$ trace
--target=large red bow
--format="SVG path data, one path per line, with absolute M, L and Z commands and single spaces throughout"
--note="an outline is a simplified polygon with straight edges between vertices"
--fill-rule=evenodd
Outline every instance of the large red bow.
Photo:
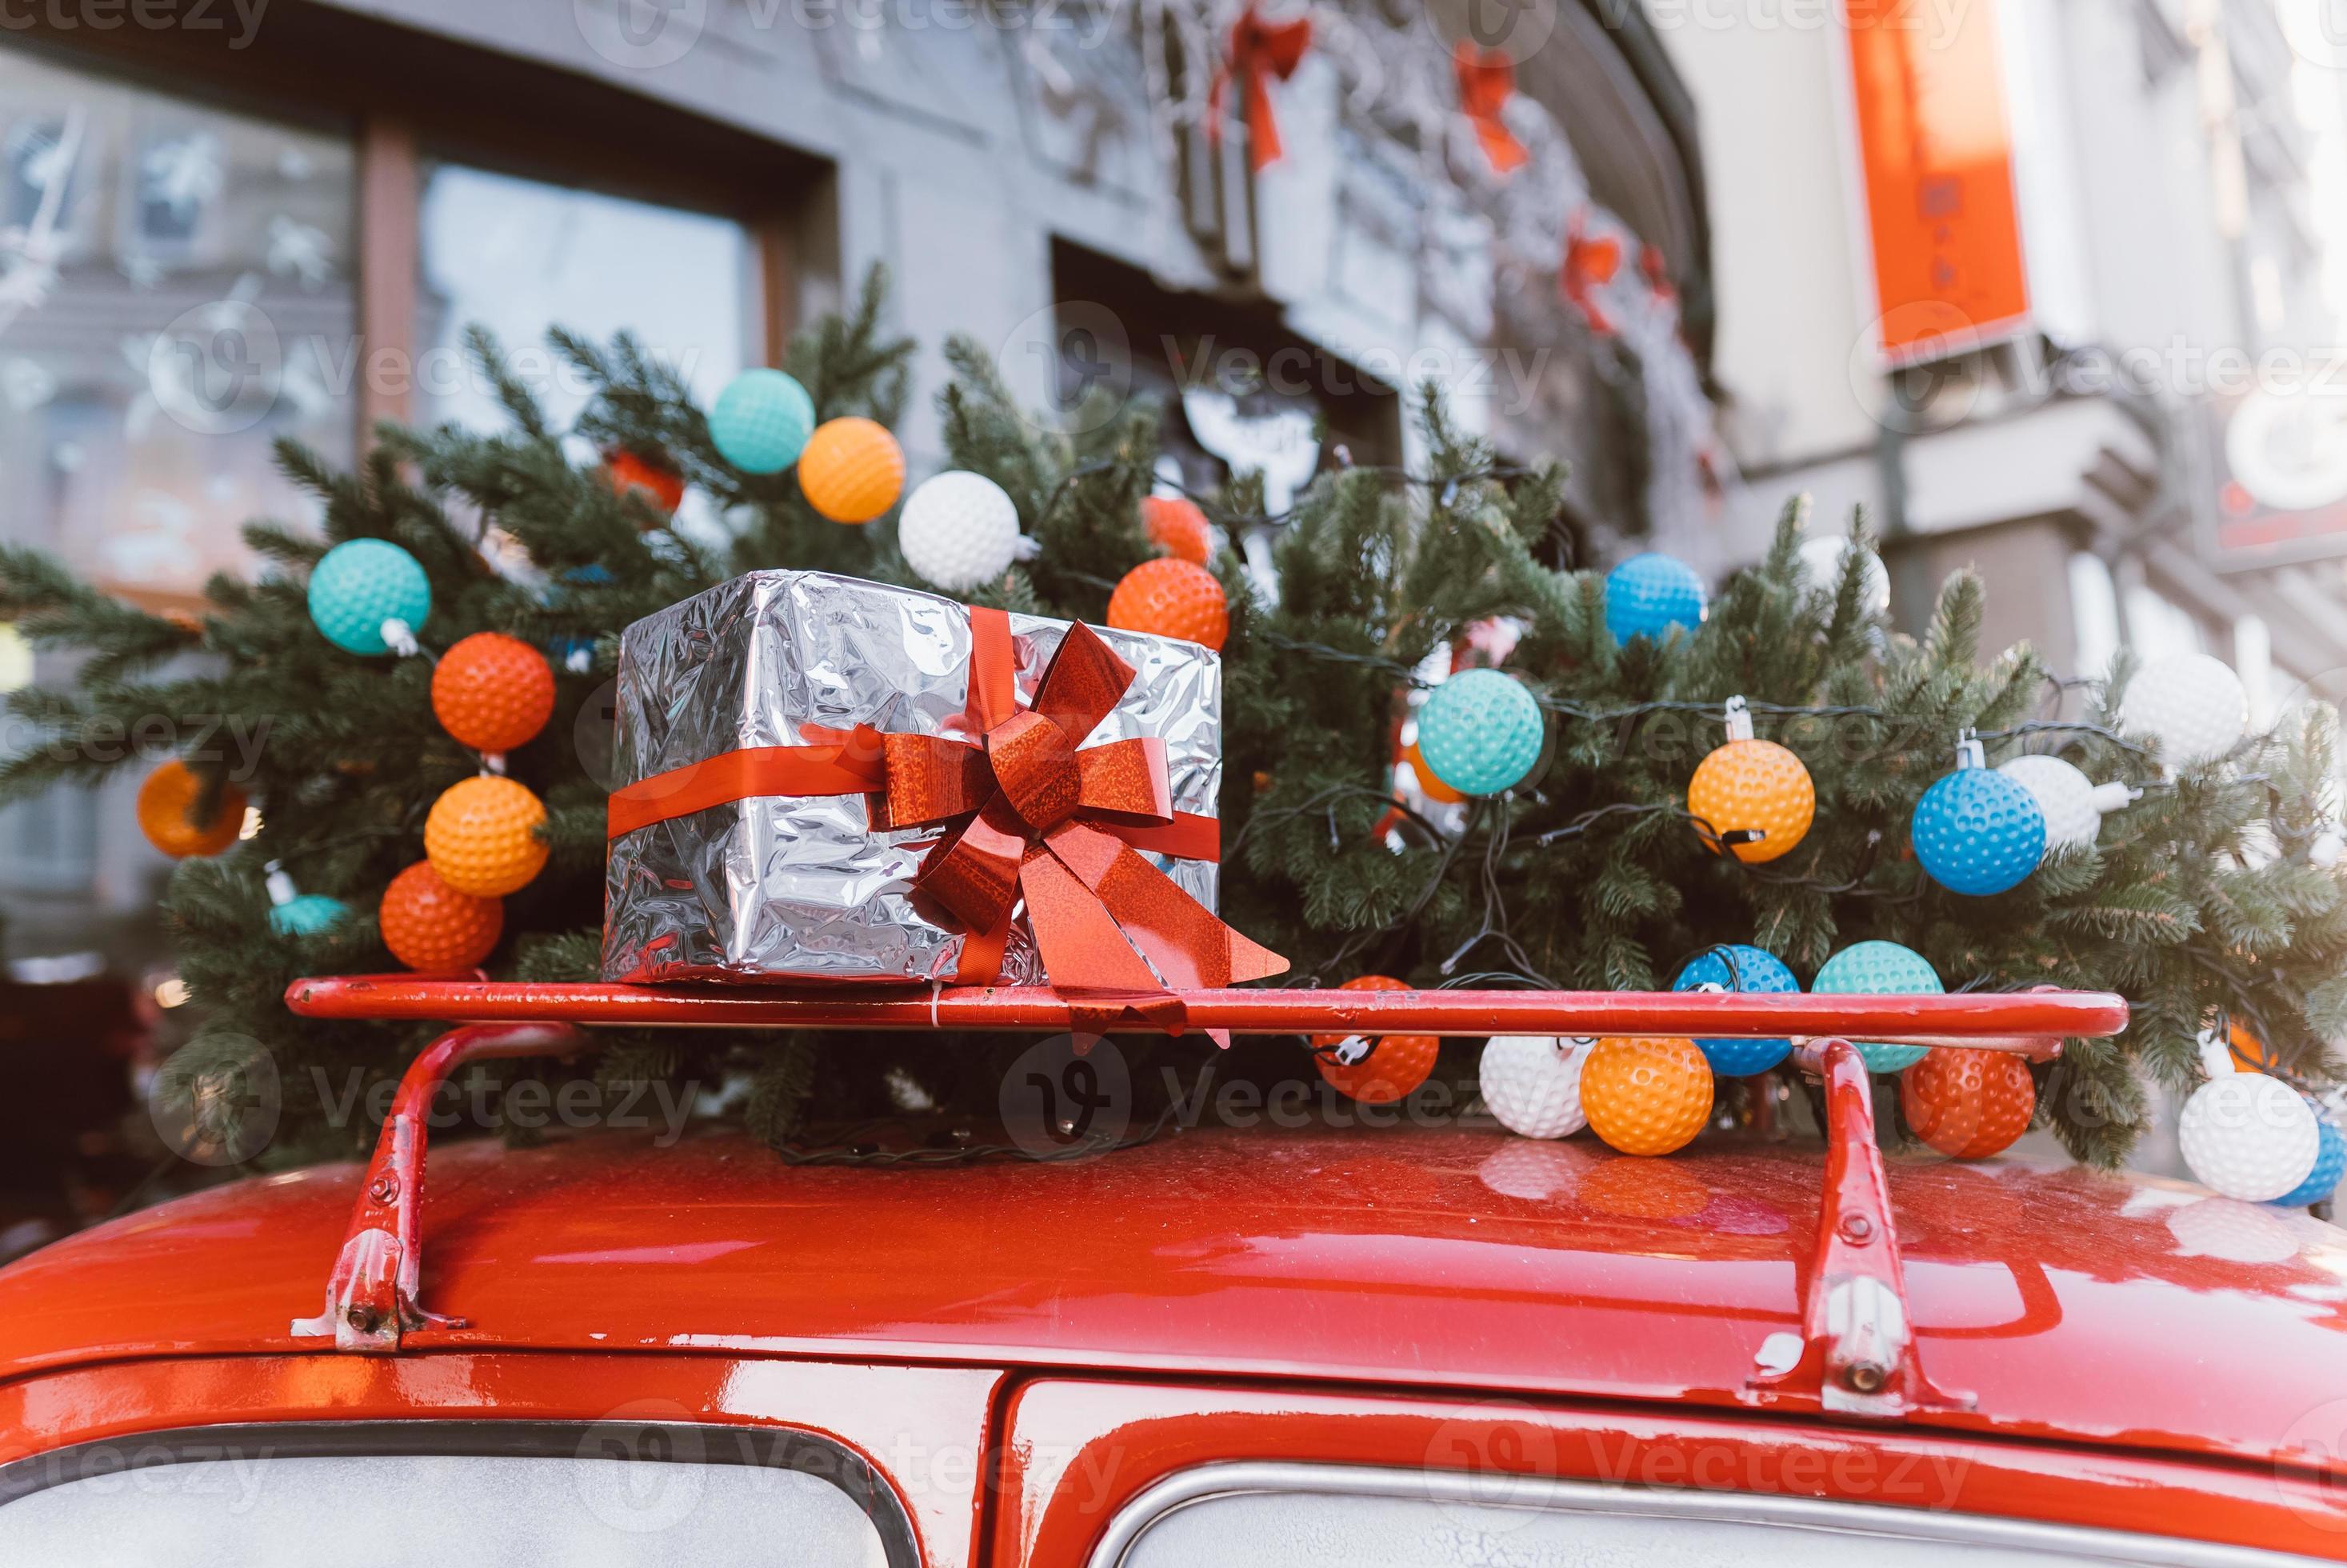
M 1455 45 L 1454 62 L 1460 107 L 1494 171 L 1504 176 L 1529 161 L 1529 152 L 1503 123 L 1502 108 L 1514 91 L 1515 72 L 1513 60 L 1500 51 L 1484 49 L 1464 37 Z
M 1021 897 L 1048 979 L 1101 1024 L 1133 1016 L 1178 1030 L 1184 1015 L 1175 989 L 1219 987 L 1285 972 L 1287 961 L 1234 931 L 1136 852 L 1141 847 L 1194 860 L 1218 857 L 1215 819 L 1173 810 L 1163 741 L 1149 736 L 1076 749 L 1120 702 L 1136 674 L 1090 627 L 1072 623 L 1045 671 L 1030 709 L 1017 707 L 1010 620 L 1001 610 L 971 610 L 970 682 L 963 725 L 970 737 L 806 730 L 816 744 L 745 749 L 656 775 L 613 794 L 607 816 L 610 836 L 750 796 L 866 794 L 874 829 L 940 826 L 944 834 L 925 854 L 913 890 L 967 930 L 957 981 L 982 985 L 997 979 L 1014 911 Z
M 1232 77 L 1244 79 L 1251 169 L 1258 172 L 1281 156 L 1282 146 L 1268 87 L 1271 78 L 1286 81 L 1293 76 L 1311 43 L 1312 24 L 1308 15 L 1278 24 L 1266 22 L 1251 4 L 1232 28 L 1226 57 L 1218 64 L 1209 86 L 1206 128 L 1210 144 L 1221 147 L 1225 104 Z

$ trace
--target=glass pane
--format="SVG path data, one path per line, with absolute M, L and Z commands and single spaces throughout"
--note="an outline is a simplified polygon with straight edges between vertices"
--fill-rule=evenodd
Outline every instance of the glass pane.
M 375 1568 L 505 1568 L 516 1564 L 593 1564 L 597 1568 L 644 1568 L 685 1563 L 706 1568 L 785 1563 L 794 1568 L 887 1568 L 880 1533 L 846 1494 L 825 1479 L 779 1467 L 583 1458 L 352 1456 L 293 1458 L 251 1457 L 149 1467 L 127 1475 L 115 1464 L 0 1507 L 0 1563 L 110 1568 L 314 1568 L 325 1563 L 363 1561 Z
M 252 569 L 239 528 L 257 515 L 296 520 L 313 512 L 272 466 L 272 440 L 290 435 L 346 462 L 354 434 L 353 155 L 345 139 L 231 114 L 0 45 L 0 535 L 55 549 L 102 585 L 154 607 L 192 606 L 210 573 Z
M 421 220 L 422 294 L 415 413 L 425 422 L 454 421 L 478 429 L 503 424 L 495 398 L 466 363 L 462 334 L 475 323 L 490 328 L 523 380 L 537 391 L 558 423 L 567 423 L 585 402 L 583 389 L 555 365 L 545 345 L 546 330 L 558 324 L 600 343 L 623 329 L 684 374 L 704 406 L 742 366 L 751 320 L 746 307 L 749 249 L 742 228 L 727 220 L 440 162 L 427 168 Z

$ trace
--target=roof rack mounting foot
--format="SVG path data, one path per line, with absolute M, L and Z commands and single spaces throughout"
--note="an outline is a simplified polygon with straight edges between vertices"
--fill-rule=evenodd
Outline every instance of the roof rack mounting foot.
M 1876 1141 L 1871 1091 L 1866 1065 L 1853 1044 L 1840 1039 L 1803 1043 L 1797 1057 L 1803 1069 L 1824 1079 L 1829 1125 L 1825 1185 L 1817 1244 L 1804 1289 L 1802 1333 L 1769 1335 L 1756 1356 L 1757 1370 L 1742 1395 L 1746 1402 L 1764 1408 L 1894 1420 L 1921 1409 L 1970 1409 L 1975 1398 L 1940 1389 L 1920 1366 L 1881 1155 Z
M 338 1351 L 395 1354 L 410 1331 L 463 1327 L 465 1320 L 426 1311 L 418 1301 L 421 1276 L 420 1210 L 432 1101 L 442 1083 L 459 1068 L 475 1061 L 567 1054 L 587 1042 L 583 1031 L 561 1023 L 476 1024 L 450 1030 L 420 1052 L 401 1081 L 326 1287 L 324 1309 L 318 1317 L 293 1320 L 290 1330 L 294 1338 L 333 1338 Z

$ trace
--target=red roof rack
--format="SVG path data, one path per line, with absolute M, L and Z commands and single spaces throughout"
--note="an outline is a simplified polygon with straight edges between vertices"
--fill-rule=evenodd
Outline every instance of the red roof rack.
M 1970 1398 L 1936 1389 L 1917 1360 L 1866 1068 L 1848 1038 L 2056 1055 L 2062 1039 L 2109 1036 L 2126 1028 L 2127 1005 L 2114 994 L 2056 991 L 1932 996 L 1245 989 L 1183 992 L 1188 1026 L 1247 1033 L 1399 1033 L 1793 1037 L 1798 1064 L 1824 1080 L 1829 1117 L 1823 1214 L 1804 1293 L 1803 1331 L 1764 1340 L 1745 1398 L 1760 1407 L 1888 1419 L 1919 1409 L 1969 1408 Z M 332 1338 L 341 1351 L 396 1353 L 409 1332 L 464 1325 L 422 1307 L 420 1214 L 429 1107 L 440 1082 L 470 1061 L 568 1054 L 589 1047 L 594 1028 L 660 1026 L 970 1031 L 1141 1030 L 1157 1027 L 1104 999 L 1067 997 L 1045 988 L 922 988 L 913 990 L 647 987 L 597 983 L 524 983 L 405 974 L 305 979 L 289 988 L 288 1005 L 301 1016 L 353 1020 L 434 1020 L 459 1024 L 418 1055 L 403 1078 L 328 1283 L 323 1312 L 292 1326 L 296 1337 Z

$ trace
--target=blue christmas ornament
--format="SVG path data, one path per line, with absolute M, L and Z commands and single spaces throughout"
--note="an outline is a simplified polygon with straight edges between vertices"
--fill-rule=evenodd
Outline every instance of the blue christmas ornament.
M 302 894 L 272 907 L 269 917 L 272 929 L 281 936 L 307 937 L 323 933 L 341 924 L 350 914 L 349 908 L 340 900 L 324 895 Z
M 2275 1206 L 2296 1208 L 2306 1207 L 2330 1197 L 2347 1173 L 2347 1136 L 2328 1118 L 2318 1113 L 2319 1147 L 2316 1161 L 2306 1180 L 2290 1193 L 2271 1201 Z
M 330 642 L 353 653 L 375 656 L 391 651 L 395 641 L 411 638 L 423 625 L 432 608 L 431 586 L 422 566 L 403 548 L 384 540 L 362 538 L 333 547 L 313 569 L 308 587 L 308 609 L 314 623 Z M 385 622 L 397 622 L 403 630 L 386 641 Z
M 1499 671 L 1478 668 L 1451 676 L 1431 692 L 1418 713 L 1418 747 L 1427 764 L 1442 783 L 1467 795 L 1490 795 L 1510 789 L 1523 780 L 1539 758 L 1544 737 L 1544 721 L 1535 699 L 1520 682 Z
M 1815 977 L 1809 990 L 1815 995 L 1938 995 L 1945 990 L 1937 974 L 1921 955 L 1900 944 L 1884 940 L 1861 941 L 1831 956 Z M 1922 1059 L 1930 1048 L 1879 1042 L 1853 1042 L 1871 1072 L 1896 1072 Z
M 801 384 L 782 371 L 758 367 L 741 373 L 721 392 L 707 417 L 712 440 L 726 461 L 744 473 L 761 475 L 779 472 L 795 462 L 812 433 L 815 418 L 812 399 Z
M 1989 896 L 2005 891 L 2023 882 L 2044 858 L 2047 830 L 2044 813 L 2033 793 L 2010 776 L 1986 769 L 1981 743 L 1968 734 L 1958 743 L 1958 768 L 1936 781 L 1917 804 L 1911 825 L 1911 836 L 1917 858 L 1928 875 L 1950 891 L 1967 896 Z
M 1607 574 L 1604 595 L 1604 620 L 1616 642 L 1626 646 L 1635 637 L 1646 636 L 1661 641 L 1674 626 L 1692 630 L 1706 616 L 1706 595 L 1701 577 L 1686 563 L 1661 553 L 1646 552 L 1626 559 Z
M 569 636 L 550 640 L 544 646 L 544 651 L 556 669 L 572 673 L 587 673 L 592 670 L 597 641 L 591 637 Z
M 1772 954 L 1750 945 L 1736 944 L 1713 948 L 1697 955 L 1682 968 L 1672 986 L 1676 992 L 1713 987 L 1725 991 L 1750 994 L 1796 994 L 1801 989 L 1793 973 Z M 1790 1051 L 1790 1040 L 1698 1039 L 1696 1043 L 1703 1050 L 1716 1076 L 1740 1077 L 1763 1072 L 1781 1062 Z

